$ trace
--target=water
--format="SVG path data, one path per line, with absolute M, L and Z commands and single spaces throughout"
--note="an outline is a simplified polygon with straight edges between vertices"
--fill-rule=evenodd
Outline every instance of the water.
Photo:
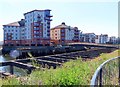
M 17 67 L 14 67 L 14 74 L 17 76 L 22 76 L 27 75 L 26 70 L 21 69 Z M 0 56 L 0 62 L 9 61 L 10 60 L 14 60 L 14 58 L 9 57 L 5 57 L 1 55 Z M 3 66 L 5 67 L 0 67 L 0 71 L 10 72 L 10 67 L 8 66 Z

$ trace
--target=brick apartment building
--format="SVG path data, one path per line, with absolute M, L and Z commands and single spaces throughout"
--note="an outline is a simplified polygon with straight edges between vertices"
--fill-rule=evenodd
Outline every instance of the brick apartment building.
M 79 31 L 77 27 L 73 27 L 66 25 L 63 21 L 61 24 L 53 28 L 52 27 L 50 31 L 51 43 L 58 44 L 62 44 L 74 42 L 78 42 L 79 40 Z
M 23 19 L 20 21 L 12 23 L 5 25 L 3 25 L 4 35 L 4 45 L 26 45 L 30 46 L 33 45 L 37 46 L 42 45 L 49 45 L 50 43 L 50 22 L 53 20 L 49 19 L 53 16 L 50 15 L 50 11 L 52 10 L 47 9 L 45 10 L 35 10 L 28 12 L 24 14 L 25 19 Z

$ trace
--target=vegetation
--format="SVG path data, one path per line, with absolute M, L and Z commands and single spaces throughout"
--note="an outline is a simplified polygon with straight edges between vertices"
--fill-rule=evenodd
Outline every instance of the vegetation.
M 115 57 L 119 55 L 118 52 L 120 52 L 120 50 L 117 50 L 111 53 L 106 54 L 106 53 L 101 54 L 100 56 L 90 60 L 91 59 L 85 60 L 87 61 L 82 61 L 82 59 L 80 58 L 77 60 L 72 60 L 69 62 L 63 64 L 63 66 L 56 69 L 52 69 L 38 70 L 33 71 L 31 74 L 25 77 L 11 78 L 3 79 L 2 82 L 3 85 L 66 85 L 64 86 L 71 85 L 89 85 L 90 83 L 90 81 L 95 71 L 99 65 L 108 59 L 111 58 Z

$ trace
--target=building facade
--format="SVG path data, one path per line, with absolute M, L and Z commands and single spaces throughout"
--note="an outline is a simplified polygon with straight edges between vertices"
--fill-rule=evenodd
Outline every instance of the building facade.
M 85 34 L 81 34 L 81 39 L 82 37 L 81 42 L 91 43 L 95 43 L 95 41 L 96 35 L 93 33 L 83 33 Z
M 114 36 L 110 36 L 112 37 L 109 37 L 108 43 L 111 44 L 117 44 L 117 38 Z
M 96 40 L 95 41 L 96 43 L 105 44 L 108 42 L 108 35 L 106 34 L 102 34 L 100 35 L 96 35 Z
M 73 27 L 67 26 L 63 21 L 62 24 L 55 27 L 50 30 L 50 33 L 51 37 L 50 35 L 51 39 L 51 43 L 58 44 L 62 44 L 74 42 L 78 42 L 79 40 L 79 31 L 77 27 Z
M 5 44 L 10 44 L 11 41 L 13 41 L 12 44 L 15 45 L 16 45 L 15 41 L 16 42 L 20 45 L 26 45 L 30 46 L 32 45 L 36 46 L 43 45 L 49 45 L 50 43 L 50 22 L 53 20 L 49 19 L 53 16 L 50 15 L 50 11 L 52 10 L 47 9 L 45 10 L 35 10 L 28 12 L 24 14 L 25 19 L 24 20 L 24 26 L 20 26 L 20 23 L 22 23 L 21 21 L 18 23 L 14 22 L 16 23 L 12 23 L 7 25 L 2 26 L 5 28 L 3 28 L 4 32 L 4 40 Z M 7 33 L 9 32 L 8 36 L 6 33 L 6 31 L 8 31 Z M 18 32 L 14 32 L 14 30 L 16 31 Z M 13 36 L 12 34 L 13 32 Z M 15 36 L 16 35 L 18 36 Z M 8 37 L 10 38 L 7 38 Z
M 26 28 L 25 37 L 26 41 L 24 42 L 27 44 L 39 45 L 46 44 L 50 44 L 50 21 L 53 21 L 49 18 L 53 16 L 50 15 L 50 11 L 52 10 L 33 10 L 33 11 L 25 13 L 24 15 L 25 17 L 25 30 Z
M 23 18 L 21 21 L 16 22 L 4 25 L 3 24 L 4 36 L 4 45 L 18 45 L 22 44 L 22 39 L 24 36 L 22 33 L 22 32 L 25 28 L 25 22 Z

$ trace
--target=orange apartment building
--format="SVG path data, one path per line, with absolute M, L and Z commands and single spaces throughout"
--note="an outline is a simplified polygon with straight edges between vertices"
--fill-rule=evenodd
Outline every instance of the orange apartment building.
M 74 42 L 78 42 L 79 40 L 79 31 L 77 27 L 72 27 L 67 25 L 63 22 L 62 21 L 61 25 L 55 26 L 57 27 L 51 28 L 50 32 L 51 42 L 51 43 L 56 44 L 62 44 Z

